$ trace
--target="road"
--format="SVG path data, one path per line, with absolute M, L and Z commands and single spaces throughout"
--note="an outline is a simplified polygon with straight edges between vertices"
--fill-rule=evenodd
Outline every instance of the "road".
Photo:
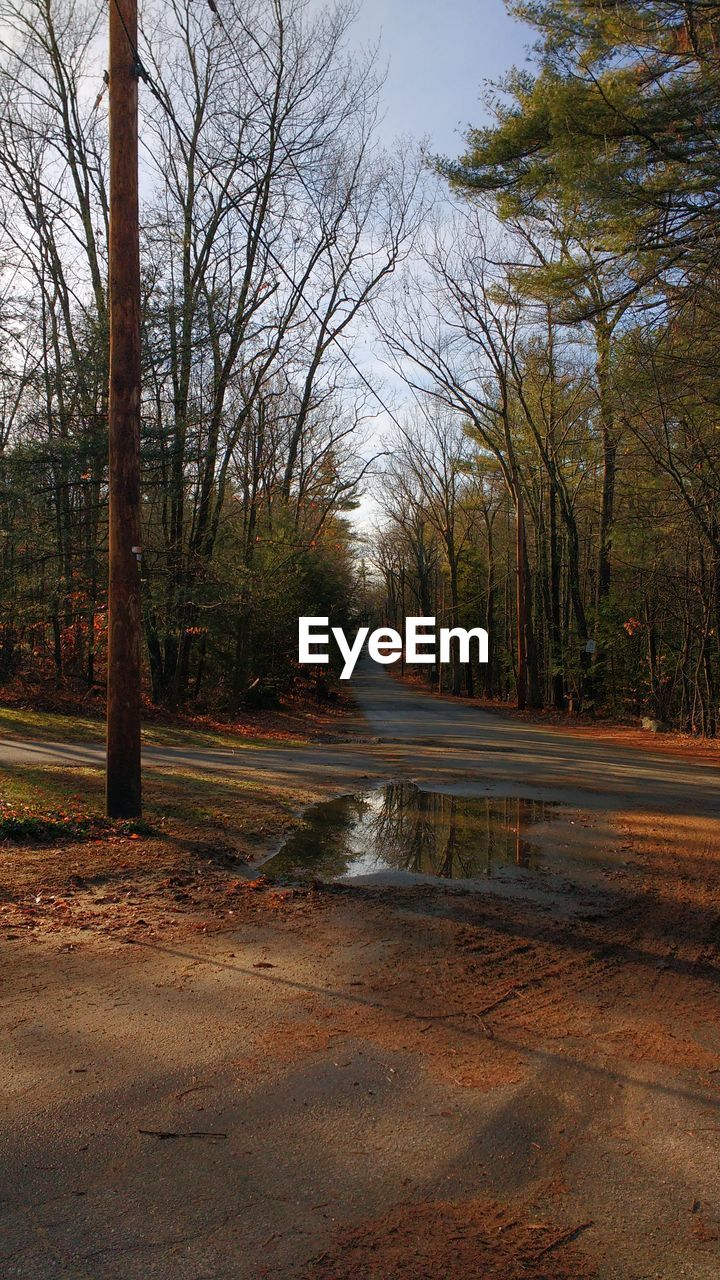
M 474 1274 L 549 1280 L 717 1280 L 720 1233 L 718 1153 L 720 1054 L 717 905 L 720 896 L 718 780 L 712 766 L 506 719 L 423 695 L 366 665 L 354 685 L 368 724 L 365 741 L 298 748 L 241 748 L 232 752 L 147 748 L 145 762 L 311 782 L 334 793 L 393 776 L 464 794 L 535 796 L 573 804 L 567 827 L 554 823 L 546 840 L 573 839 L 577 862 L 591 846 L 600 871 L 590 894 L 579 880 L 573 917 L 546 903 L 423 888 L 299 894 L 279 908 L 271 890 L 215 895 L 211 920 L 173 902 L 190 896 L 193 874 L 165 883 L 154 902 L 141 884 L 133 936 L 57 923 L 0 928 L 0 1272 L 5 1280 L 463 1280 Z M 101 746 L 2 742 L 0 763 L 98 764 Z M 120 868 L 101 885 L 67 889 L 74 902 L 94 893 L 109 921 L 136 892 Z M 488 1226 L 499 1211 L 516 1241 L 497 1261 L 507 1234 Z
M 720 787 L 717 767 L 690 758 L 685 761 L 670 754 L 645 751 L 516 720 L 423 694 L 394 680 L 385 669 L 367 661 L 355 673 L 352 688 L 375 741 L 285 748 L 242 747 L 223 751 L 195 748 L 144 747 L 144 762 L 150 767 L 181 767 L 248 775 L 272 775 L 276 781 L 296 784 L 306 778 L 316 784 L 319 776 L 334 790 L 353 785 L 360 777 L 400 777 L 437 789 L 562 801 L 593 809 L 720 815 Z M 105 758 L 103 745 L 0 740 L 0 764 L 98 765 Z

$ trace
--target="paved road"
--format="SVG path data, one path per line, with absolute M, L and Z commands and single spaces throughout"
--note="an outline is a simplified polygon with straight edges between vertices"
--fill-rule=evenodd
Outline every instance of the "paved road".
M 559 800 L 595 809 L 661 811 L 720 817 L 720 775 L 713 765 L 656 752 L 639 750 L 520 721 L 423 694 L 398 683 L 382 668 L 368 662 L 357 669 L 352 688 L 375 741 L 278 748 L 242 747 L 221 751 L 198 748 L 145 747 L 145 765 L 271 776 L 274 783 L 323 782 L 335 792 L 354 785 L 360 778 L 406 777 L 424 786 L 450 791 Z M 99 764 L 105 756 L 102 745 L 0 741 L 0 764 L 43 763 L 76 765 Z
M 374 732 L 387 741 L 384 751 L 391 750 L 420 783 L 455 789 L 452 782 L 460 777 L 482 782 L 484 792 L 563 800 L 599 808 L 622 807 L 720 815 L 720 775 L 714 766 L 620 746 L 608 742 L 523 722 L 450 701 L 430 697 L 400 684 L 371 663 L 360 671 L 354 685 L 358 701 Z

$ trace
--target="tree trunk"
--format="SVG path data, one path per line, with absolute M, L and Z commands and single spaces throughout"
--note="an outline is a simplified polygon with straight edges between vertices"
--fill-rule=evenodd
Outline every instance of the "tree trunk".
M 550 545 L 549 549 L 550 559 L 549 573 L 550 579 L 550 648 L 551 670 L 551 695 L 553 707 L 557 710 L 564 710 L 565 704 L 563 670 L 561 605 L 560 600 L 560 565 L 557 524 L 557 505 L 555 491 L 551 483 L 549 497 L 549 535 Z
M 610 364 L 611 350 L 611 331 L 606 322 L 602 321 L 596 325 L 596 368 L 602 453 L 602 481 L 596 591 L 596 629 L 602 625 L 604 608 L 610 594 L 612 577 L 611 560 L 613 533 L 618 443 L 611 397 L 612 393 Z M 599 644 L 594 661 L 594 698 L 599 701 L 603 701 L 606 681 L 606 658 L 603 648 Z
M 459 637 L 451 637 L 451 676 L 453 696 L 459 697 L 461 693 L 462 673 L 460 659 Z M 450 565 L 451 618 L 451 627 L 458 626 L 458 613 L 459 609 L 458 592 L 457 563 L 453 553 Z
M 517 696 L 518 708 L 523 710 L 527 707 L 535 709 L 543 708 L 543 701 L 539 675 L 537 649 L 532 614 L 532 600 L 529 583 L 530 579 L 524 512 L 524 501 L 518 484 L 516 491 L 516 549 L 517 571 Z

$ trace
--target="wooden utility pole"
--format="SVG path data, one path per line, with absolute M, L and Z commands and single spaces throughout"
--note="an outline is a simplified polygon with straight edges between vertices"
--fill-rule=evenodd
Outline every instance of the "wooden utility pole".
M 137 0 L 109 0 L 109 135 L 110 163 L 109 296 L 109 550 L 107 746 L 106 811 L 110 817 L 138 817 L 141 812 L 140 684 L 141 607 L 140 602 L 140 289 L 138 186 L 138 113 Z

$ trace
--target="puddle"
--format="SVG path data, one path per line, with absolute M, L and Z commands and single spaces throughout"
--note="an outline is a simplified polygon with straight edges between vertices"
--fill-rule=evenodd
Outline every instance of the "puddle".
M 316 804 L 305 813 L 303 825 L 291 835 L 279 852 L 263 863 L 263 872 L 281 879 L 313 878 L 331 881 L 372 877 L 388 882 L 417 877 L 472 881 L 539 872 L 541 852 L 532 839 L 537 829 L 566 807 L 560 804 L 519 798 L 485 797 L 468 798 L 420 789 L 413 784 L 401 782 Z

